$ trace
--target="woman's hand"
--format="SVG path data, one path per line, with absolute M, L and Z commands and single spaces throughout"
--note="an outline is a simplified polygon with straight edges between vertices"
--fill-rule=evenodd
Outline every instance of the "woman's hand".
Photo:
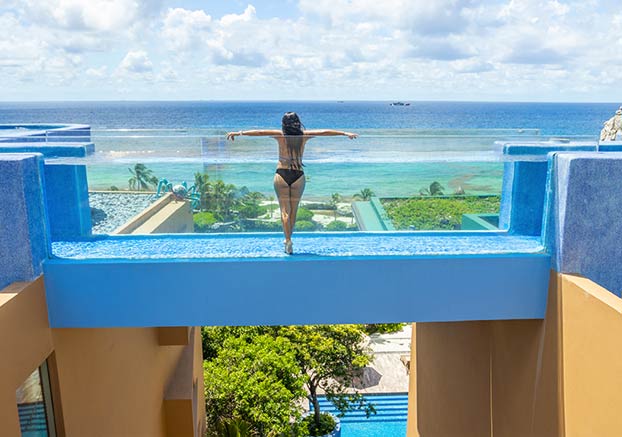
M 239 136 L 241 135 L 241 131 L 236 131 L 238 132 L 231 132 L 227 133 L 226 137 L 228 141 L 229 140 L 234 141 L 235 136 Z
M 350 139 L 354 139 L 358 137 L 358 134 L 354 133 L 344 132 L 344 136 L 345 135 Z

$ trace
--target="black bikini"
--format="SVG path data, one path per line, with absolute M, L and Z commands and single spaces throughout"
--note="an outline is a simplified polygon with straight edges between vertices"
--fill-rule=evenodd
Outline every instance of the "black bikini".
M 290 186 L 294 183 L 301 177 L 304 175 L 304 172 L 301 170 L 281 168 L 277 168 L 276 173 L 280 175 L 284 179 L 286 183 Z

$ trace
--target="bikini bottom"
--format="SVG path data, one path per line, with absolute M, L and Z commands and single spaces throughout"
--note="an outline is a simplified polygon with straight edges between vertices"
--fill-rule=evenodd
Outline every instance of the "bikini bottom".
M 302 170 L 279 168 L 275 172 L 280 175 L 290 187 L 294 183 L 301 177 L 305 174 Z

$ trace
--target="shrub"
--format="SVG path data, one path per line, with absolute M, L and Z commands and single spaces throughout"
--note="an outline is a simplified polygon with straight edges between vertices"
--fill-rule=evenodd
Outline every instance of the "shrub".
M 459 229 L 463 214 L 473 213 L 477 214 L 486 213 L 498 213 L 500 205 L 500 196 L 477 197 L 473 196 L 461 196 L 457 197 L 437 198 L 432 197 L 404 199 L 382 202 L 387 214 L 397 229 L 408 229 L 412 227 L 418 230 Z
M 348 227 L 348 225 L 344 222 L 339 220 L 335 220 L 326 225 L 325 228 L 328 231 L 345 231 Z
M 296 221 L 312 221 L 313 213 L 312 211 L 308 209 L 303 207 L 299 207 L 297 212 Z
M 311 210 L 334 210 L 333 206 L 328 203 L 305 203 L 305 208 Z
M 242 222 L 245 230 L 251 232 L 277 232 L 282 231 L 282 223 L 274 221 L 254 220 L 246 220 Z
M 314 222 L 310 221 L 305 220 L 301 221 L 297 221 L 295 227 L 296 231 L 302 231 L 300 232 L 309 231 L 313 231 L 315 230 L 317 225 Z
M 194 214 L 193 218 L 196 232 L 208 232 L 213 224 L 214 224 L 218 221 L 214 216 L 214 214 L 210 212 L 202 212 Z
M 251 203 L 243 205 L 239 209 L 239 213 L 241 218 L 256 218 L 267 213 L 267 207 L 256 204 Z
M 335 427 L 336 423 L 334 419 L 330 414 L 326 413 L 321 413 L 320 418 L 320 425 L 318 428 L 315 424 L 313 414 L 307 415 L 302 421 L 304 425 L 306 425 L 308 432 L 310 436 L 323 436 L 331 433 Z

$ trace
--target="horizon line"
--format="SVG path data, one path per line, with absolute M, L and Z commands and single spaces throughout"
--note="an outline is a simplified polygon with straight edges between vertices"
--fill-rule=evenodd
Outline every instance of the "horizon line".
M 92 99 L 73 99 L 63 100 L 59 99 L 41 100 L 0 100 L 0 104 L 9 103 L 151 103 L 201 103 L 205 102 L 222 103 L 274 103 L 285 102 L 290 103 L 294 102 L 321 103 L 386 103 L 397 102 L 436 103 L 496 103 L 533 104 L 537 103 L 546 104 L 611 104 L 622 105 L 622 102 L 610 101 L 588 101 L 556 100 L 547 101 L 543 100 L 444 100 L 378 99 L 359 100 L 353 99 L 299 99 L 295 100 L 287 99 L 185 99 L 181 100 L 173 99 Z

